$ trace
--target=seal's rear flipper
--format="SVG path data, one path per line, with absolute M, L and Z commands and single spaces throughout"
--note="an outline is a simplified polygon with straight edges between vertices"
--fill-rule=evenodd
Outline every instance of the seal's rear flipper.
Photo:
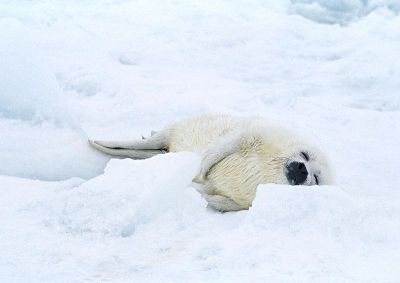
M 134 159 L 146 159 L 154 156 L 160 154 L 166 153 L 167 151 L 168 150 L 162 149 L 132 149 L 120 147 L 124 144 L 122 143 L 107 142 L 105 143 L 109 146 L 104 146 L 103 143 L 105 142 L 95 141 L 89 140 L 89 143 L 95 148 L 102 152 L 113 156 L 122 157 L 128 157 Z M 111 145 L 116 145 L 116 147 L 111 147 Z
M 145 150 L 168 150 L 168 140 L 169 132 L 167 131 L 155 132 L 153 131 L 152 135 L 148 138 L 132 140 L 128 141 L 103 141 L 99 140 L 93 141 L 88 141 L 92 144 L 95 143 L 95 144 L 106 148 L 115 149 L 122 149 Z

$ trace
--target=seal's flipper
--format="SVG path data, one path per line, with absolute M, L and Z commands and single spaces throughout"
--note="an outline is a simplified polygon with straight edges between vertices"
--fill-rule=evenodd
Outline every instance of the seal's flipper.
M 128 141 L 106 141 L 98 140 L 90 142 L 103 147 L 111 149 L 122 149 L 145 150 L 168 150 L 168 132 L 162 131 L 163 132 L 158 132 L 147 138 Z
M 102 152 L 113 156 L 122 157 L 128 157 L 134 159 L 146 159 L 154 156 L 160 154 L 166 153 L 167 151 L 163 149 L 144 149 L 140 150 L 132 149 L 114 148 L 106 147 L 102 145 L 96 141 L 89 140 L 89 143 L 95 148 Z
M 208 203 L 208 206 L 219 211 L 224 212 L 233 211 L 237 211 L 245 209 L 247 209 L 241 206 L 231 199 L 227 197 L 219 195 L 213 195 L 203 194 L 202 196 L 205 198 Z
M 199 180 L 205 180 L 208 172 L 211 168 L 213 166 L 225 158 L 238 150 L 240 146 L 240 141 L 243 135 L 241 131 L 233 131 L 228 133 L 217 138 L 206 147 L 202 154 L 201 168 L 199 176 Z

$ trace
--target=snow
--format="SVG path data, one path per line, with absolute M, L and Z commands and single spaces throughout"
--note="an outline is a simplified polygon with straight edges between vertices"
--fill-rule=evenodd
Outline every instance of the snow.
M 29 33 L 23 25 L 14 19 L 1 19 L 0 34 L 2 38 L 0 49 L 1 55 L 1 63 L 3 67 L 0 74 L 2 79 L 1 90 L 1 111 L 5 117 L 27 120 L 32 120 L 42 118 L 50 118 L 57 117 L 62 121 L 68 119 L 64 113 L 66 111 L 60 106 L 61 94 L 54 75 L 51 71 L 45 64 L 45 58 L 35 44 Z
M 59 1 L 1 1 L 0 6 L 0 216 L 0 282 L 241 282 L 400 282 L 400 194 L 397 182 L 400 154 L 400 21 L 398 1 L 388 0 L 370 1 L 220 1 Z M 296 187 L 268 184 L 260 186 L 252 208 L 248 211 L 221 214 L 210 209 L 190 182 L 199 168 L 199 158 L 191 153 L 168 154 L 141 161 L 109 159 L 89 147 L 86 139 L 123 139 L 139 137 L 190 115 L 209 112 L 262 116 L 274 122 L 284 124 L 316 143 L 330 157 L 337 179 L 333 186 L 313 187 Z

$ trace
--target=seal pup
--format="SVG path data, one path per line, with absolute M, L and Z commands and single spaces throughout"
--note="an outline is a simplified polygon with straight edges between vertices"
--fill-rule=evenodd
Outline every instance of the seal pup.
M 158 132 L 152 132 L 151 137 L 127 141 L 107 141 L 89 140 L 90 144 L 97 149 L 110 155 L 138 159 L 145 159 L 160 154 L 169 152 L 190 151 L 198 154 L 202 157 L 200 173 L 192 180 L 202 186 L 199 190 L 210 206 L 220 211 L 235 211 L 249 208 L 256 194 L 256 189 L 259 184 L 271 183 L 297 185 L 322 185 L 331 183 L 331 175 L 327 159 L 316 147 L 304 141 L 293 133 L 283 127 L 271 124 L 263 119 L 255 117 L 236 117 L 228 115 L 202 115 L 189 118 L 173 124 Z

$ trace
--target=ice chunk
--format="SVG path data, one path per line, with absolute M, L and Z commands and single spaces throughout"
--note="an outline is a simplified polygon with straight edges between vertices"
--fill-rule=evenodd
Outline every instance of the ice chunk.
M 291 0 L 292 5 L 291 9 L 297 13 L 307 18 L 317 22 L 324 23 L 335 24 L 333 23 L 345 24 L 349 22 L 360 18 L 372 12 L 381 8 L 385 8 L 397 14 L 400 10 L 400 3 L 395 0 L 379 0 L 373 1 L 351 0 Z

